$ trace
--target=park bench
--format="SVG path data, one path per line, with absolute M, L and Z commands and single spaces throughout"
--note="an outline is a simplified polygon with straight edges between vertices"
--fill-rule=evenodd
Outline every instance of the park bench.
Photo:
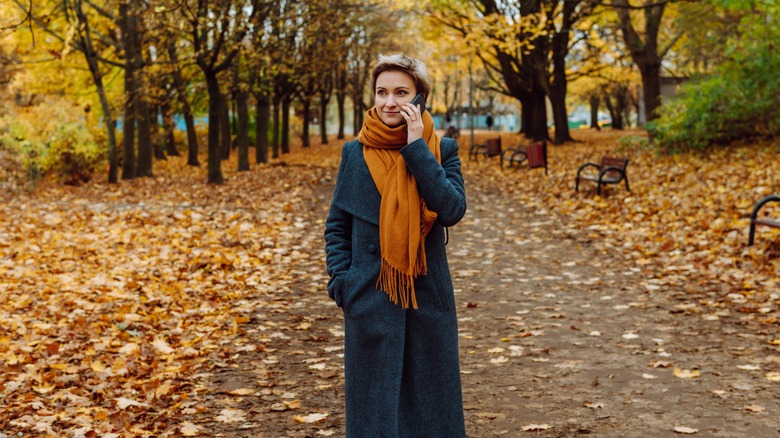
M 763 206 L 771 202 L 780 202 L 780 195 L 771 195 L 763 198 L 756 203 L 751 214 L 748 246 L 752 246 L 754 242 L 755 230 L 756 226 L 759 225 L 775 228 L 780 228 L 780 220 L 771 219 L 766 217 L 758 218 L 758 214 Z
M 483 144 L 472 144 L 472 145 L 469 151 L 469 159 L 478 159 L 481 155 L 487 158 L 491 158 L 495 156 L 501 156 L 501 141 L 500 137 L 493 139 L 489 139 Z
M 588 162 L 579 167 L 575 182 L 575 191 L 578 191 L 580 181 L 591 181 L 597 183 L 597 194 L 600 194 L 602 185 L 611 184 L 617 184 L 624 180 L 627 191 L 630 191 L 626 170 L 629 159 L 605 156 L 603 156 L 600 164 Z M 582 173 L 582 171 L 591 167 L 596 168 L 598 172 L 597 174 L 589 173 Z
M 523 162 L 527 161 L 530 168 L 545 168 L 545 174 L 548 174 L 547 159 L 547 152 L 546 141 L 542 141 L 533 143 L 529 145 L 508 149 L 501 154 L 500 166 L 503 167 L 503 163 L 506 159 L 507 167 L 519 167 Z

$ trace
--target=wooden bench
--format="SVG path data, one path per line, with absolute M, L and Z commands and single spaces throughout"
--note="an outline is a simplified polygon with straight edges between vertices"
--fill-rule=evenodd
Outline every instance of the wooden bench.
M 503 167 L 503 162 L 506 160 L 508 164 L 507 167 L 519 166 L 527 160 L 530 169 L 543 167 L 548 175 L 547 158 L 547 152 L 546 141 L 542 141 L 533 143 L 529 145 L 507 149 L 501 156 L 500 166 Z
M 759 211 L 762 207 L 770 202 L 780 202 L 780 195 L 771 195 L 763 198 L 755 205 L 751 214 L 748 246 L 752 246 L 754 242 L 755 230 L 756 226 L 759 225 L 775 228 L 780 228 L 780 220 L 771 219 L 766 217 L 758 218 Z
M 486 140 L 486 143 L 482 144 L 472 144 L 472 145 L 469 151 L 469 159 L 478 159 L 481 155 L 487 158 L 491 158 L 495 156 L 501 156 L 501 141 L 500 136 L 499 138 Z
M 611 184 L 617 184 L 624 180 L 627 191 L 630 191 L 626 170 L 629 160 L 625 158 L 621 158 L 605 156 L 601 160 L 601 164 L 591 163 L 586 163 L 579 167 L 575 182 L 575 191 L 578 191 L 580 181 L 591 181 L 597 183 L 597 194 L 600 194 L 602 185 Z M 583 170 L 591 167 L 596 168 L 599 174 L 586 173 L 582 174 Z

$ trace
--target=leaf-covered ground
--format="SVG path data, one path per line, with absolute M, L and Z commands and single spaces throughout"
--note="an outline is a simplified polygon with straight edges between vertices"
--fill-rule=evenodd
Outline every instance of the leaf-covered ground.
M 450 255 L 460 308 L 464 395 L 470 436 L 512 436 L 523 430 L 542 436 L 672 436 L 677 433 L 741 436 L 780 430 L 777 419 L 780 364 L 778 324 L 780 292 L 780 232 L 759 228 L 756 246 L 746 248 L 748 217 L 755 200 L 780 191 L 780 146 L 772 143 L 733 145 L 706 155 L 663 156 L 638 149 L 619 138 L 639 134 L 606 132 L 574 131 L 580 143 L 549 147 L 550 175 L 538 169 L 500 170 L 496 160 L 469 161 L 466 145 L 462 149 L 470 209 L 463 223 L 451 229 Z M 343 424 L 340 312 L 326 299 L 322 230 L 339 156 L 340 142 L 332 141 L 239 174 L 233 161 L 225 162 L 226 185 L 206 186 L 204 169 L 192 169 L 176 158 L 154 164 L 156 177 L 109 185 L 97 181 L 79 188 L 47 184 L 30 193 L 0 196 L 0 436 L 327 436 L 340 436 Z M 576 167 L 606 153 L 628 156 L 631 191 L 612 185 L 599 197 L 591 185 L 574 192 Z M 513 145 L 516 135 L 502 134 L 503 145 Z M 765 213 L 780 218 L 780 209 L 772 206 Z

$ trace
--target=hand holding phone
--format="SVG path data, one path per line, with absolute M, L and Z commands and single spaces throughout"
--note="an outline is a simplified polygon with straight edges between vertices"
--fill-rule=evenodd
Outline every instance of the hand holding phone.
M 426 95 L 422 93 L 418 93 L 412 101 L 411 104 L 414 105 L 420 105 L 420 114 L 424 113 L 426 109 L 425 104 Z

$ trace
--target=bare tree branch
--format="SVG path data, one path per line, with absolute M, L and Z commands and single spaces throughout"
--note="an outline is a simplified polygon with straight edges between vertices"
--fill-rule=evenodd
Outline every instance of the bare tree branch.
M 1 27 L 0 26 L 0 30 L 14 29 L 21 26 L 27 21 L 29 27 L 32 38 L 32 42 L 33 48 L 35 45 L 35 36 L 32 25 L 33 13 L 33 0 L 29 0 L 29 6 L 26 10 L 18 0 L 14 0 L 17 4 L 25 13 L 25 17 L 18 23 L 9 26 Z

